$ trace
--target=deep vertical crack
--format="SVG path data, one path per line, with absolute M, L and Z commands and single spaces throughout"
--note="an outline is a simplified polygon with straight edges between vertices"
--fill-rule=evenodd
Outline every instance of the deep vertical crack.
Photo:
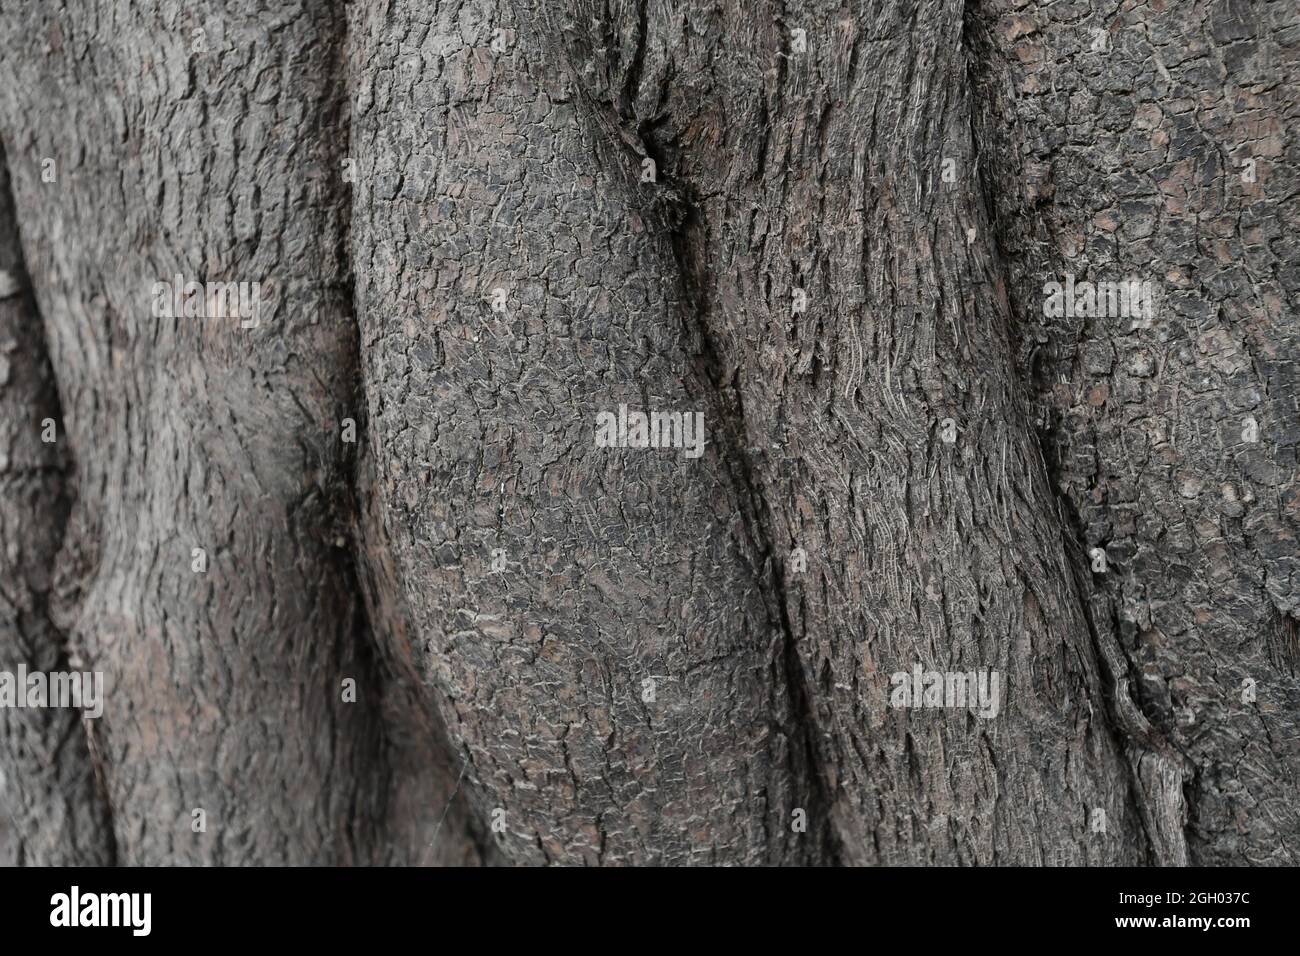
M 790 768 L 796 783 L 805 784 L 808 818 L 815 823 L 819 855 L 830 865 L 838 865 L 842 856 L 836 831 L 830 822 L 831 804 L 815 740 L 815 721 L 806 676 L 789 612 L 791 598 L 785 587 L 784 564 L 775 546 L 775 521 L 762 489 L 756 465 L 750 456 L 742 392 L 734 372 L 730 377 L 705 318 L 709 308 L 703 283 L 692 265 L 708 227 L 689 185 L 677 185 L 674 217 L 667 227 L 683 295 L 682 319 L 688 341 L 698 344 L 692 357 L 701 379 L 713 388 L 708 400 L 719 427 L 712 430 L 711 438 L 722 446 L 720 455 L 742 507 L 743 526 L 757 552 L 757 576 L 770 622 L 782 634 L 784 678 L 789 708 L 789 722 L 781 729 L 796 750 L 795 764 Z M 664 159 L 649 142 L 645 144 L 647 153 L 663 170 Z
M 22 337 L 32 352 L 28 357 L 41 382 L 29 420 L 32 428 L 46 418 L 53 419 L 57 437 L 55 465 L 30 468 L 21 463 L 13 470 L 39 470 L 43 481 L 53 486 L 55 503 L 49 524 L 37 533 L 49 533 L 56 543 L 49 573 L 52 588 L 56 575 L 55 570 L 68 543 L 69 526 L 77 495 L 76 482 L 68 479 L 76 474 L 76 460 L 64 423 L 63 405 L 41 314 L 32 289 L 19 236 L 16 198 L 13 192 L 6 148 L 0 143 L 0 227 L 9 231 L 0 241 L 10 247 L 2 265 L 16 287 L 11 296 L 21 298 L 20 313 L 28 328 Z M 77 784 L 90 775 L 95 805 L 89 808 L 90 815 L 100 820 L 105 858 L 102 862 L 116 866 L 118 856 L 113 808 L 107 786 L 105 769 L 90 720 L 84 716 L 70 723 L 44 769 L 54 771 L 57 784 Z M 21 614 L 17 623 L 22 638 L 22 617 L 35 623 L 35 627 L 55 640 L 50 670 L 67 672 L 72 666 L 68 635 L 54 620 L 49 593 L 31 592 L 31 614 Z M 75 738 L 84 744 L 88 766 L 66 775 L 55 770 L 60 761 L 73 758 L 66 746 Z M 26 648 L 32 663 L 42 670 L 39 646 Z M 20 855 L 24 855 L 24 833 L 16 834 Z M 61 795 L 70 802 L 76 798 L 75 790 Z M 21 357 L 23 342 L 14 342 Z M 0 473 L 12 467 L 6 463 Z M 74 833 L 70 839 L 79 844 Z M 9 383 L 0 381 L 0 389 Z
M 1036 423 L 1032 414 L 1026 424 L 1039 453 L 1049 494 L 1055 502 L 1064 564 L 1069 571 L 1079 609 L 1104 680 L 1102 713 L 1106 716 L 1105 729 L 1126 756 L 1129 769 L 1125 782 L 1126 797 L 1142 826 L 1147 859 L 1167 865 L 1157 823 L 1139 775 L 1143 748 L 1168 756 L 1171 746 L 1150 726 L 1142 729 L 1124 709 L 1125 702 L 1141 713 L 1141 702 L 1129 695 L 1127 675 L 1116 672 L 1121 663 L 1127 668 L 1130 663 L 1120 647 L 1108 648 L 1088 597 L 1091 590 L 1083 524 L 1072 502 L 1060 491 L 1060 476 L 1054 457 L 1044 441 L 1049 422 Z M 1033 409 L 1034 382 L 1024 380 L 1034 375 L 1033 350 L 1017 340 L 1027 325 L 1016 313 L 1020 303 L 1015 295 L 1003 237 L 1006 224 L 1002 221 L 985 172 L 985 156 L 1000 155 L 988 141 L 994 119 L 992 102 L 996 49 L 988 28 L 979 18 L 979 0 L 967 0 L 963 6 L 962 43 L 966 56 L 967 88 L 970 92 L 969 128 L 975 160 L 971 174 L 973 196 L 981 206 L 990 228 L 994 276 L 1007 287 L 1009 338 L 1015 353 L 1011 367 L 1029 408 Z

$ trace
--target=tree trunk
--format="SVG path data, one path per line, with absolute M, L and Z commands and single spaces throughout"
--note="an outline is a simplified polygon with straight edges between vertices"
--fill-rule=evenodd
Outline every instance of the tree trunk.
M 0 711 L 0 862 L 166 864 L 1202 864 L 1298 862 L 1300 689 L 1298 145 L 1300 10 L 1234 0 L 1123 8 L 1016 0 L 885 0 L 872 4 L 714 0 L 356 0 L 347 4 L 93 0 L 79 16 L 32 3 L 0 11 L 0 671 L 102 671 L 103 716 L 55 708 Z M 1156 291 L 1153 314 L 1054 307 L 1048 285 L 1132 279 Z M 993 708 L 899 700 L 917 673 L 992 677 Z M 609 447 L 608 422 L 677 412 L 679 448 Z M 201 314 L 171 314 L 188 284 L 245 283 L 260 307 L 243 313 L 205 289 Z

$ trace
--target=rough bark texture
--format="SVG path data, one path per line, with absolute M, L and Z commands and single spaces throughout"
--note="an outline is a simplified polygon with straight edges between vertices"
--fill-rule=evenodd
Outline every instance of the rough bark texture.
M 43 333 L 22 259 L 4 155 L 0 149 L 0 545 L 0 668 L 13 673 L 20 664 L 31 671 L 67 670 L 69 664 L 65 637 L 50 619 L 52 576 L 68 513 L 66 461 L 59 443 L 42 441 L 42 432 L 54 437 L 62 427 L 58 399 L 45 351 Z M 80 715 L 70 710 L 0 708 L 0 860 L 32 865 L 107 864 L 113 859 L 113 839 Z
M 481 809 L 505 811 L 505 853 L 517 861 L 654 862 L 769 862 L 801 859 L 816 849 L 784 825 L 803 800 L 797 740 L 786 699 L 782 635 L 759 588 L 759 556 L 746 531 L 716 445 L 702 459 L 595 448 L 590 427 L 597 411 L 623 403 L 654 408 L 699 408 L 708 384 L 692 371 L 684 345 L 683 306 L 669 235 L 643 209 L 635 187 L 640 168 L 623 163 L 590 106 L 572 92 L 533 10 L 494 3 L 440 4 L 413 2 L 358 10 L 352 31 L 353 140 L 358 166 L 353 245 L 379 521 L 392 546 L 423 669 L 458 746 L 468 753 Z M 472 41 L 500 30 L 503 54 Z M 507 293 L 504 314 L 489 307 L 496 287 Z M 656 681 L 653 704 L 643 700 L 644 679 Z M 369 74 L 363 65 L 379 61 L 394 68 Z M 492 552 L 499 549 L 506 569 L 492 571 Z
M 1126 738 L 1134 775 L 1152 808 L 1153 840 L 1166 842 L 1173 858 L 1207 865 L 1298 862 L 1300 741 L 1300 551 L 1297 547 L 1300 368 L 1297 118 L 1300 113 L 1300 9 L 1288 3 L 1194 2 L 1099 8 L 1057 2 L 1037 9 L 995 0 L 974 12 L 987 56 L 982 96 L 991 161 L 985 162 L 1022 337 L 1022 369 L 1034 388 L 1053 477 L 1080 548 L 1105 547 L 1111 570 L 1094 578 L 1088 596 L 1089 623 L 1112 673 L 1117 726 Z M 1150 275 L 1163 293 L 1154 322 L 1042 318 L 1042 274 L 1088 276 Z M 1244 700 L 1245 680 L 1254 681 L 1255 700 Z
M 0 862 L 590 864 L 1199 864 L 1297 862 L 1300 764 L 1298 252 L 1300 12 L 1284 0 L 1125 4 L 1012 0 L 305 0 L 287 3 L 94 0 L 75 12 L 40 3 L 0 6 L 0 212 L 0 668 L 103 670 L 105 714 L 0 710 Z M 1153 320 L 1045 317 L 1043 285 L 1071 273 L 1082 282 L 1146 277 L 1161 291 Z M 1003 687 L 997 716 L 890 706 L 891 674 L 997 669 Z M 620 408 L 704 413 L 705 454 L 598 446 L 595 416 Z M 155 318 L 153 284 L 184 280 L 261 282 L 261 317 Z
M 151 8 L 123 0 L 74 17 L 40 4 L 6 13 L 4 107 L 20 226 L 59 384 L 78 490 L 59 562 L 61 619 L 89 667 L 104 671 L 110 705 L 94 729 L 104 761 L 120 862 L 357 862 L 421 852 L 386 838 L 388 740 L 380 724 L 382 685 L 365 637 L 364 615 L 349 553 L 349 467 L 340 422 L 354 412 L 357 348 L 349 301 L 344 193 L 333 173 L 342 142 L 342 15 L 327 3 L 265 10 L 254 4 Z M 177 274 L 213 281 L 251 277 L 264 283 L 260 326 L 243 329 L 238 318 L 153 319 L 153 284 Z M 41 182 L 41 158 L 56 158 L 58 181 Z M 206 550 L 208 570 L 193 571 L 192 548 Z M 344 703 L 340 685 L 356 680 L 358 702 Z M 206 832 L 195 832 L 195 809 L 206 812 Z M 198 28 L 207 52 L 192 51 Z

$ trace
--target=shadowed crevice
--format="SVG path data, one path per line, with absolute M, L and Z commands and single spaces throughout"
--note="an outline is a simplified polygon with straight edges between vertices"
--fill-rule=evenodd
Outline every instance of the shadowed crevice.
M 1171 837 L 1182 829 L 1176 808 L 1153 803 L 1142 779 L 1143 760 L 1155 756 L 1163 767 L 1182 760 L 1164 738 L 1148 721 L 1130 691 L 1129 662 L 1115 639 L 1115 629 L 1100 630 L 1096 602 L 1088 597 L 1093 593 L 1083 527 L 1073 503 L 1060 492 L 1061 473 L 1044 438 L 1051 424 L 1044 420 L 1036 424 L 1031 413 L 1028 423 L 1055 506 L 1064 563 L 1069 570 L 1078 608 L 1088 630 L 1088 638 L 1107 684 L 1098 711 L 1106 716 L 1106 733 L 1121 747 L 1130 770 L 1126 780 L 1127 800 L 1142 823 L 1146 857 L 1155 865 L 1187 865 L 1186 842 Z M 987 23 L 981 18 L 978 0 L 967 0 L 963 8 L 963 46 L 966 51 L 966 69 L 971 96 L 970 133 L 976 153 L 973 175 L 973 192 L 991 227 L 994 277 L 1008 289 L 1009 329 L 1014 352 L 1012 368 L 1030 410 L 1030 387 L 1036 387 L 1033 343 L 1018 341 L 1029 325 L 1022 320 L 1023 304 L 1014 293 L 1003 239 L 1006 227 L 988 184 L 994 177 L 985 168 L 995 155 L 1006 162 L 995 136 L 994 98 L 1000 57 Z M 1022 204 L 1023 215 L 1035 215 L 1034 210 Z
M 447 732 L 428 693 L 415 672 L 401 663 L 402 653 L 394 649 L 414 633 L 402 604 L 402 585 L 391 565 L 378 510 L 373 508 L 374 462 L 369 440 L 368 399 L 366 387 L 353 254 L 353 185 L 345 183 L 340 194 L 340 311 L 347 319 L 352 347 L 343 373 L 349 382 L 350 404 L 339 417 L 354 420 L 355 442 L 344 445 L 345 486 L 338 513 L 346 516 L 347 549 L 339 553 L 340 573 L 357 597 L 354 643 L 365 668 L 377 720 L 376 761 L 376 833 L 370 849 L 373 863 L 405 865 L 499 863 L 499 855 L 469 802 L 465 776 L 452 773 L 453 758 Z M 351 148 L 355 87 L 349 66 L 350 21 L 345 15 L 337 48 L 338 112 L 332 124 L 337 131 L 332 178 L 342 175 L 341 159 L 355 169 Z
M 837 866 L 841 861 L 838 834 L 830 822 L 831 804 L 815 740 L 815 721 L 805 673 L 790 616 L 791 597 L 784 586 L 785 549 L 777 550 L 775 526 L 770 508 L 762 492 L 762 481 L 750 456 L 742 394 L 734 375 L 729 378 L 704 316 L 708 308 L 703 287 L 690 264 L 703 259 L 695 247 L 706 240 L 707 227 L 697 205 L 687 202 L 681 216 L 670 226 L 672 246 L 686 301 L 682 316 L 689 340 L 699 343 L 693 359 L 700 373 L 699 378 L 712 386 L 714 394 L 709 398 L 714 420 L 722 424 L 712 432 L 742 508 L 743 524 L 757 553 L 756 575 L 771 622 L 781 635 L 785 686 L 789 709 L 788 722 L 781 729 L 793 747 L 791 773 L 805 793 L 806 807 L 817 851 L 808 855 L 812 861 Z M 648 143 L 647 148 L 657 163 L 663 162 Z M 679 193 L 690 195 L 689 185 Z
M 65 543 L 75 491 L 73 459 L 41 320 L 25 267 L 5 151 L 0 145 L 0 359 L 0 422 L 5 432 L 0 450 L 0 537 L 6 543 L 0 561 L 0 667 L 9 667 L 15 658 L 31 670 L 63 672 L 82 669 L 70 653 L 67 637 L 55 623 L 49 603 L 57 559 Z M 4 808 L 14 828 L 15 863 L 43 865 L 116 865 L 117 857 L 113 817 L 91 723 L 77 712 L 52 708 L 0 712 L 0 741 L 8 782 L 20 795 L 21 819 Z M 50 421 L 57 439 L 47 444 L 39 435 Z M 22 829 L 30 819 L 37 825 L 30 832 Z M 29 804 L 44 812 L 28 814 Z
M 617 106 L 597 99 L 583 86 L 582 94 L 608 131 L 607 141 L 614 150 L 631 150 L 630 162 L 637 168 L 645 158 L 654 162 L 655 179 L 645 213 L 668 239 L 677 275 L 667 278 L 679 284 L 682 299 L 681 320 L 693 374 L 682 375 L 689 392 L 691 381 L 707 384 L 708 393 L 697 397 L 707 403 L 711 423 L 709 441 L 718 446 L 721 461 L 740 506 L 751 572 L 761 593 L 771 629 L 781 637 L 780 673 L 772 676 L 784 689 L 789 718 L 773 727 L 790 743 L 790 774 L 803 794 L 801 808 L 807 811 L 812 846 L 804 852 L 807 862 L 837 865 L 841 859 L 836 830 L 830 823 L 831 805 L 815 742 L 814 718 L 804 670 L 789 615 L 790 597 L 784 586 L 784 551 L 776 548 L 773 516 L 762 492 L 762 481 L 750 453 L 741 387 L 733 374 L 729 375 L 708 326 L 706 284 L 696 264 L 701 263 L 709 228 L 699 204 L 693 200 L 694 186 L 673 177 L 673 151 L 656 141 L 646 124 L 637 122 L 628 114 L 640 77 L 647 39 L 644 4 L 638 22 L 637 49 Z

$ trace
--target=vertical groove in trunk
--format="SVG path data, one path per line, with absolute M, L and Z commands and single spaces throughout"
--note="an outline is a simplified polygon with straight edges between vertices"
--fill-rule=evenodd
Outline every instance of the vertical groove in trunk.
M 708 325 L 707 279 L 691 272 L 704 260 L 707 229 L 695 200 L 687 199 L 682 209 L 674 208 L 669 226 L 678 274 L 684 290 L 688 341 L 695 341 L 698 379 L 713 386 L 708 402 L 716 425 L 714 435 L 733 482 L 747 532 L 761 561 L 760 578 L 770 619 L 782 635 L 782 660 L 788 697 L 788 725 L 782 730 L 792 742 L 792 771 L 803 792 L 812 839 L 818 849 L 815 859 L 830 866 L 841 862 L 840 835 L 831 825 L 829 797 L 819 760 L 810 690 L 790 619 L 791 603 L 784 583 L 789 570 L 788 552 L 796 542 L 781 542 L 782 550 L 777 550 L 777 530 L 759 478 L 748 436 L 742 393 L 719 354 Z M 665 171 L 672 168 L 666 156 L 644 141 L 645 152 Z M 668 184 L 686 198 L 692 193 L 689 184 Z
M 339 121 L 341 14 L 326 2 L 272 10 L 240 4 L 141 5 L 105 0 L 88 17 L 30 4 L 1 19 L 5 49 L 0 109 L 24 160 L 14 188 L 36 295 L 42 306 L 76 460 L 78 493 L 59 572 L 69 585 L 59 613 L 91 668 L 104 671 L 107 699 L 95 742 L 105 755 L 119 857 L 128 864 L 364 863 L 387 851 L 380 689 L 359 636 L 366 624 L 346 555 L 350 507 L 342 422 L 352 403 L 356 333 L 346 297 L 345 205 L 332 138 Z M 258 315 L 236 315 L 208 294 L 188 296 L 194 312 L 160 316 L 158 286 L 243 282 L 260 304 Z M 40 182 L 41 158 L 53 159 L 56 178 Z M 344 699 L 344 680 L 356 681 L 355 703 Z
M 1065 563 L 1069 566 L 1079 608 L 1107 685 L 1096 704 L 1109 718 L 1110 730 L 1128 759 L 1130 800 L 1143 824 L 1145 844 L 1157 865 L 1186 865 L 1187 855 L 1181 828 L 1186 815 L 1180 787 L 1150 786 L 1151 768 L 1156 767 L 1162 782 L 1171 771 L 1181 780 L 1181 757 L 1142 719 L 1130 695 L 1128 665 L 1117 644 L 1107 614 L 1100 621 L 1096 614 L 1097 597 L 1088 568 L 1090 561 L 1072 502 L 1056 493 L 1054 500 Z M 1010 80 L 1010 70 L 990 31 L 980 3 L 967 0 L 963 12 L 963 39 L 968 58 L 967 75 L 972 98 L 971 135 L 977 157 L 972 172 L 973 189 L 991 225 L 996 282 L 1013 289 L 1011 271 L 1001 239 L 1022 216 L 1034 214 L 1025 205 L 1012 210 L 997 202 L 989 184 L 1021 172 L 1003 151 L 997 125 L 996 92 Z M 1020 379 L 1032 387 L 1032 367 L 1026 368 L 1020 359 L 1027 353 L 1020 336 L 1026 326 L 1021 315 L 1026 304 L 1009 295 L 1012 346 Z M 1056 491 L 1060 473 L 1043 449 L 1041 408 L 1034 402 L 1030 408 L 1035 452 L 1043 467 L 1049 487 Z
M 82 661 L 69 658 L 66 640 L 48 614 L 54 566 L 66 526 L 69 504 L 67 435 L 44 343 L 44 335 L 23 260 L 5 150 L 0 149 L 0 556 L 0 670 L 14 676 L 20 665 L 30 672 L 64 672 L 81 668 Z M 0 707 L 0 865 L 111 865 L 114 857 L 110 808 L 102 790 L 79 709 L 17 709 Z
M 556 37 L 542 26 L 541 6 L 478 1 L 461 4 L 357 4 L 353 72 L 360 79 L 353 130 L 359 168 L 354 240 L 379 518 L 414 626 L 413 650 L 456 745 L 471 756 L 469 775 L 479 814 L 501 825 L 497 840 L 508 859 L 530 863 L 768 863 L 818 858 L 821 845 L 791 824 L 805 791 L 795 778 L 781 633 L 769 617 L 758 578 L 761 563 L 714 445 L 696 460 L 679 449 L 598 448 L 593 427 L 601 411 L 691 412 L 709 395 L 683 344 L 682 303 L 669 237 L 639 210 L 638 166 L 605 138 L 602 119 L 574 97 Z M 393 62 L 392 71 L 368 71 L 373 62 Z
M 969 186 L 974 157 L 960 3 L 928 2 L 913 9 L 888 3 L 864 16 L 828 18 L 812 3 L 714 8 L 642 18 L 638 5 L 622 5 L 600 39 L 619 38 L 624 54 L 574 42 L 592 96 L 624 110 L 622 128 L 629 139 L 644 132 L 674 181 L 698 198 L 701 223 L 688 273 L 705 278 L 705 322 L 719 357 L 718 381 L 734 383 L 775 541 L 789 542 L 807 554 L 807 571 L 786 573 L 787 612 L 816 717 L 818 761 L 832 795 L 834 823 L 846 862 L 1127 862 L 1145 858 L 1121 753 L 1106 725 L 1096 659 L 1034 442 L 1011 353 L 1008 307 L 987 217 Z M 1006 684 L 1002 712 L 991 720 L 889 706 L 894 679 L 917 666 L 942 671 L 998 670 Z M 598 4 L 575 0 L 571 21 L 602 16 Z M 941 186 L 946 159 L 960 171 L 959 187 Z M 947 418 L 960 430 L 951 443 L 941 438 Z M 638 89 L 623 92 L 634 64 Z
M 1003 81 L 988 85 L 988 163 L 1022 345 L 1019 358 L 1032 382 L 1052 479 L 1083 550 L 1105 556 L 1105 572 L 1084 572 L 1095 633 L 1114 678 L 1113 702 L 1158 862 L 1199 864 L 1294 863 L 1300 757 L 1284 743 L 1300 734 L 1300 680 L 1271 653 L 1274 636 L 1300 618 L 1300 468 L 1300 379 L 1295 227 L 1300 215 L 1300 172 L 1294 160 L 1300 49 L 1294 41 L 1300 14 L 1294 7 L 1206 2 L 1093 10 L 1065 19 L 1051 7 L 1023 7 L 1011 0 L 981 0 L 975 13 Z M 1103 296 L 1089 303 L 1083 288 L 1131 279 L 1150 283 L 1156 298 L 1151 314 L 1128 315 Z M 1078 284 L 1078 297 L 1053 303 L 1048 282 Z

